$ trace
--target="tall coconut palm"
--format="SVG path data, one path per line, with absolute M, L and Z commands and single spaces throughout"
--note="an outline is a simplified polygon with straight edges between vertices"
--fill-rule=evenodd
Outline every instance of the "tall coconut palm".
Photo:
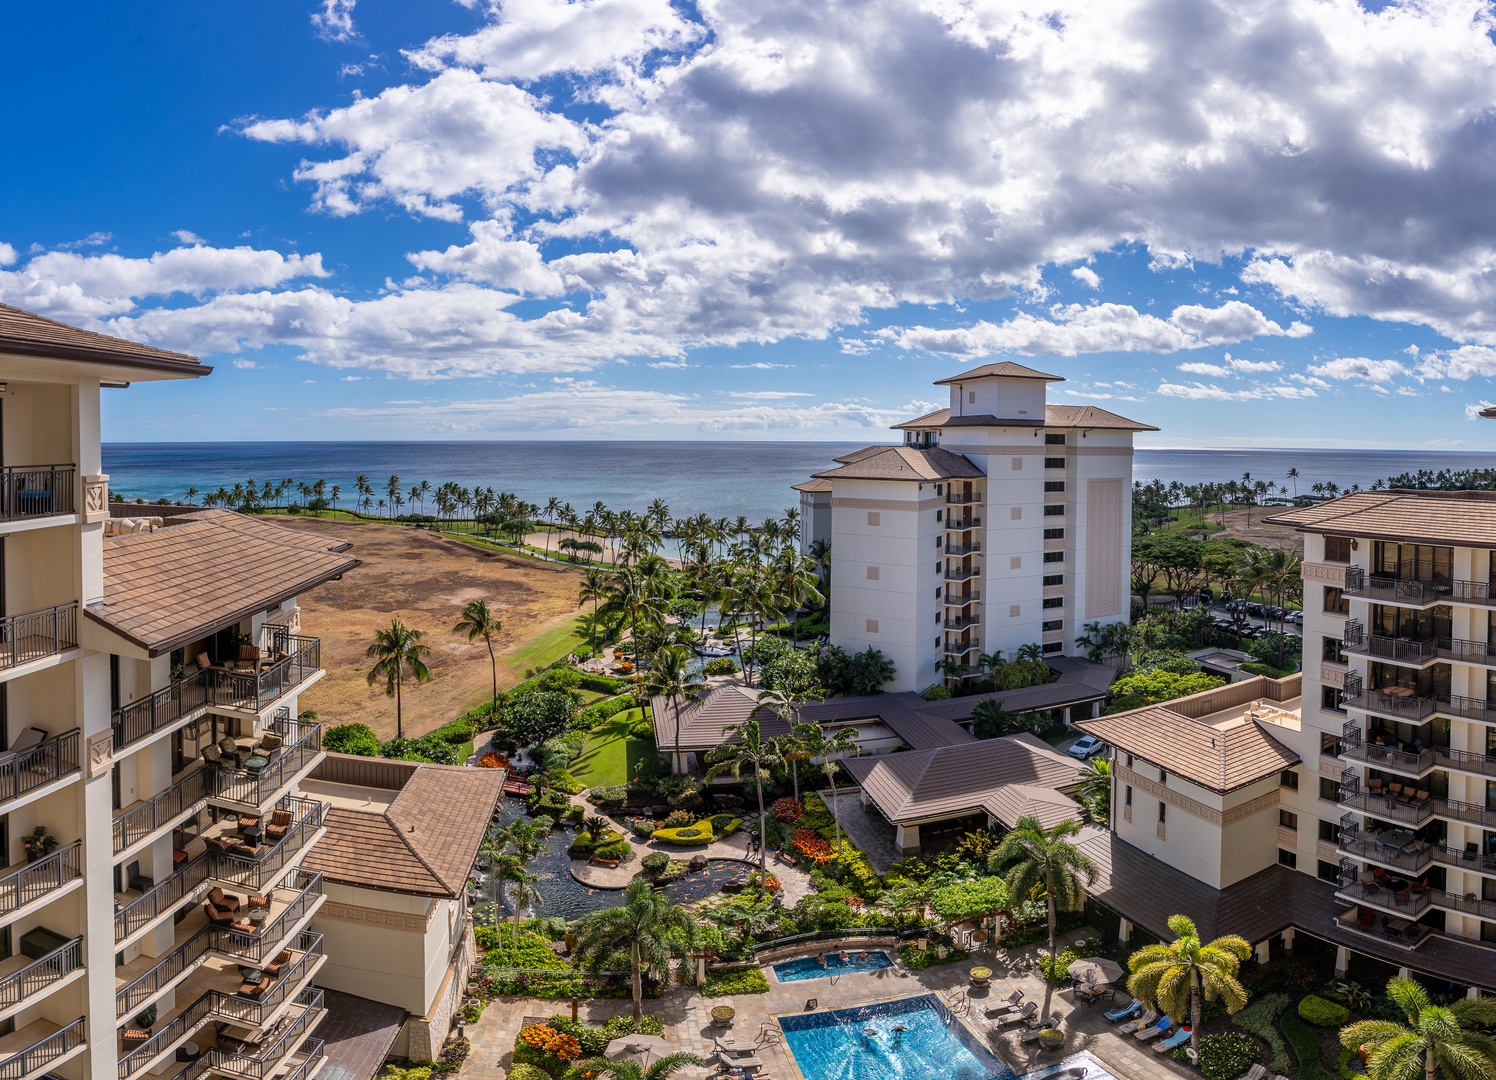
M 507 830 L 495 827 L 489 830 L 479 850 L 479 859 L 488 866 L 490 880 L 493 886 L 494 916 L 494 927 L 497 932 L 500 928 L 503 917 L 504 895 L 503 884 L 507 877 L 517 870 L 522 870 L 522 864 L 518 856 L 508 850 Z M 501 959 L 503 950 L 501 934 L 497 934 L 497 949 Z
M 1206 943 L 1201 942 L 1195 922 L 1186 916 L 1177 914 L 1168 918 L 1168 925 L 1177 940 L 1143 947 L 1133 953 L 1128 962 L 1130 973 L 1128 989 L 1136 998 L 1178 1019 L 1187 1011 L 1191 1019 L 1191 1047 L 1198 1061 L 1202 1000 L 1222 1001 L 1229 1013 L 1234 1014 L 1246 1005 L 1247 993 L 1237 978 L 1240 962 L 1253 954 L 1250 943 L 1238 935 L 1224 935 Z
M 663 1056 L 646 1067 L 629 1058 L 614 1060 L 599 1057 L 581 1061 L 578 1067 L 586 1076 L 611 1077 L 615 1080 L 666 1080 L 674 1072 L 685 1066 L 699 1066 L 704 1064 L 703 1058 L 688 1052 L 676 1052 Z
M 1112 781 L 1113 777 L 1110 762 L 1102 758 L 1092 758 L 1078 770 L 1080 779 L 1079 793 L 1083 802 L 1092 813 L 1095 823 L 1104 826 L 1108 825 L 1110 820 L 1109 812 Z
M 798 723 L 793 730 L 807 759 L 817 761 L 830 786 L 833 803 L 833 817 L 837 852 L 841 851 L 842 844 L 839 821 L 834 809 L 837 805 L 836 776 L 840 766 L 840 758 L 860 755 L 860 747 L 854 729 L 847 727 L 840 728 L 833 734 L 828 734 L 818 722 L 812 720 Z
M 490 656 L 492 683 L 491 710 L 497 711 L 497 673 L 494 643 L 502 629 L 502 621 L 495 617 L 484 600 L 476 598 L 465 605 L 460 619 L 453 627 L 453 633 L 466 633 L 469 643 L 474 642 L 480 638 L 484 641 Z
M 589 647 L 595 651 L 596 647 L 595 630 L 598 605 L 609 598 L 610 575 L 599 567 L 589 567 L 582 576 L 579 586 L 578 600 L 579 606 L 591 601 L 593 605 L 593 626 L 589 632 Z
M 386 685 L 386 695 L 395 698 L 397 711 L 397 738 L 403 738 L 403 703 L 402 698 L 403 680 L 407 671 L 417 683 L 429 682 L 433 676 L 425 661 L 431 654 L 431 648 L 421 642 L 426 632 L 408 626 L 396 616 L 389 628 L 376 631 L 375 640 L 366 651 L 366 656 L 377 661 L 367 674 L 366 679 L 371 686 L 383 678 Z
M 753 770 L 759 818 L 759 851 L 761 871 L 767 873 L 767 821 L 763 797 L 764 770 L 783 764 L 783 758 L 776 740 L 763 738 L 759 721 L 751 718 L 739 724 L 724 727 L 724 739 L 736 738 L 737 742 L 726 742 L 709 753 L 708 760 L 713 762 L 706 775 L 708 781 L 727 772 L 737 779 L 745 767 Z
M 798 802 L 800 798 L 798 779 L 798 763 L 811 757 L 797 734 L 800 723 L 800 709 L 806 702 L 820 700 L 822 695 L 817 691 L 806 692 L 797 687 L 782 687 L 760 691 L 757 699 L 758 705 L 770 708 L 791 728 L 791 735 L 778 738 L 778 745 L 782 758 L 791 764 L 793 781 L 794 798 Z
M 528 873 L 517 859 L 505 863 L 503 871 L 512 908 L 511 939 L 517 954 L 519 947 L 521 914 L 527 909 L 538 909 L 544 905 L 544 897 L 539 888 L 540 875 Z
M 699 701 L 704 684 L 699 674 L 690 670 L 690 651 L 683 645 L 669 645 L 658 651 L 653 657 L 646 685 L 651 695 L 665 698 L 670 702 L 674 723 L 672 771 L 683 771 L 680 761 L 680 720 L 682 703 Z
M 1344 1027 L 1339 1035 L 1343 1046 L 1352 1050 L 1368 1048 L 1367 1069 L 1371 1080 L 1418 1080 L 1421 1073 L 1425 1080 L 1445 1077 L 1454 1080 L 1493 1080 L 1496 1076 L 1496 1041 L 1475 1027 L 1496 1024 L 1496 998 L 1463 999 L 1445 1007 L 1432 1005 L 1423 986 L 1410 979 L 1395 977 L 1387 983 L 1387 995 L 1402 1010 L 1408 1021 L 1366 1020 Z
M 648 883 L 635 878 L 626 888 L 622 906 L 592 912 L 582 917 L 578 925 L 578 952 L 582 957 L 601 958 L 626 947 L 630 955 L 633 1011 L 633 1018 L 636 1024 L 642 1019 L 643 972 L 667 973 L 673 950 L 671 934 L 678 933 L 689 939 L 696 933 L 696 920 L 688 911 L 675 905 L 662 893 L 656 893 Z
M 1073 819 L 1060 822 L 1047 830 L 1036 817 L 1024 815 L 989 858 L 989 867 L 995 871 L 1006 869 L 1005 880 L 1010 894 L 1015 900 L 1027 896 L 1038 885 L 1046 890 L 1049 953 L 1051 965 L 1057 952 L 1057 911 L 1062 907 L 1068 911 L 1080 910 L 1084 901 L 1084 888 L 1095 880 L 1098 871 L 1094 862 L 1069 840 L 1081 830 L 1081 823 Z M 1054 985 L 1047 979 L 1042 1015 L 1049 1015 Z

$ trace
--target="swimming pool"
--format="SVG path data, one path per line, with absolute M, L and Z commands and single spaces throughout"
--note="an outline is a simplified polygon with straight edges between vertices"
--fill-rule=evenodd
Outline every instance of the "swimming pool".
M 892 962 L 887 953 L 880 951 L 869 951 L 864 955 L 860 955 L 860 951 L 850 951 L 846 963 L 841 961 L 837 952 L 824 953 L 824 965 L 814 955 L 773 965 L 773 971 L 780 982 L 794 982 L 845 974 L 879 970 L 891 967 Z
M 805 1080 L 920 1080 L 936 1076 L 952 1080 L 1010 1080 L 1015 1074 L 963 1027 L 934 995 L 921 996 L 833 1012 L 787 1015 L 779 1018 L 784 1038 Z

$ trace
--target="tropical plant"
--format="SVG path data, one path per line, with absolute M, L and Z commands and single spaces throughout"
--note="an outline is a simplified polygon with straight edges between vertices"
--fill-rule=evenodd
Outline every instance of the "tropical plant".
M 765 770 L 784 763 L 777 739 L 764 739 L 758 720 L 750 719 L 739 724 L 726 726 L 723 737 L 729 740 L 709 753 L 708 758 L 712 763 L 706 775 L 708 781 L 726 773 L 738 778 L 744 768 L 752 768 L 757 799 L 759 823 L 759 853 L 761 870 L 767 873 L 767 852 L 768 846 L 767 819 L 763 797 L 763 779 Z
M 622 906 L 592 912 L 584 916 L 577 925 L 579 955 L 590 958 L 601 958 L 621 949 L 627 949 L 630 957 L 633 1016 L 636 1023 L 642 1019 L 643 972 L 666 973 L 677 942 L 684 940 L 689 942 L 696 932 L 696 920 L 688 911 L 675 905 L 662 893 L 656 893 L 648 883 L 635 878 L 626 888 Z
M 1036 817 L 1026 815 L 1019 818 L 1014 828 L 989 858 L 989 867 L 995 871 L 1005 871 L 1005 881 L 1011 897 L 1026 897 L 1039 886 L 1046 892 L 1049 954 L 1052 963 L 1057 951 L 1057 910 L 1076 911 L 1084 905 L 1084 887 L 1094 881 L 1098 871 L 1094 862 L 1069 841 L 1082 827 L 1078 820 L 1065 820 L 1047 830 Z M 1047 979 L 1042 1015 L 1049 1015 L 1053 988 Z
M 1425 989 L 1412 979 L 1395 977 L 1387 983 L 1387 995 L 1402 1012 L 1407 1022 L 1374 1019 L 1357 1022 L 1340 1030 L 1341 1044 L 1351 1050 L 1367 1049 L 1366 1067 L 1371 1080 L 1417 1080 L 1421 1071 L 1425 1080 L 1492 1080 L 1496 1075 L 1496 1041 L 1479 1028 L 1496 1023 L 1496 998 L 1463 999 L 1446 1006 L 1433 1005 Z
M 656 653 L 646 681 L 646 686 L 651 695 L 667 699 L 672 707 L 674 730 L 671 767 L 673 771 L 685 771 L 680 759 L 681 709 L 683 702 L 696 702 L 700 699 L 704 685 L 700 675 L 690 670 L 690 651 L 683 645 L 669 645 Z
M 1128 991 L 1140 1000 L 1177 1018 L 1188 1012 L 1191 1019 L 1191 1047 L 1198 1057 L 1202 1000 L 1222 1001 L 1231 1015 L 1239 1012 L 1247 1004 L 1247 993 L 1237 978 L 1240 963 L 1252 955 L 1251 944 L 1238 935 L 1224 935 L 1206 943 L 1202 942 L 1194 921 L 1177 913 L 1168 919 L 1168 926 L 1175 935 L 1175 941 L 1146 946 L 1136 951 L 1129 959 Z
M 1093 823 L 1104 826 L 1108 825 L 1110 820 L 1110 802 L 1112 787 L 1112 771 L 1110 762 L 1103 758 L 1097 757 L 1088 760 L 1078 771 L 1080 779 L 1079 794 Z
M 794 733 L 806 758 L 813 762 L 819 761 L 819 767 L 829 783 L 833 804 L 830 808 L 838 855 L 842 850 L 842 840 L 837 810 L 839 803 L 837 796 L 836 780 L 841 758 L 860 755 L 860 746 L 854 729 L 844 727 L 829 735 L 817 721 L 805 721 L 795 726 Z
M 663 1056 L 646 1067 L 628 1057 L 615 1060 L 603 1058 L 593 1058 L 580 1062 L 579 1066 L 585 1076 L 611 1077 L 615 1080 L 664 1080 L 682 1067 L 704 1065 L 704 1059 L 690 1052 L 676 1052 Z
M 781 686 L 776 688 L 760 690 L 757 700 L 758 705 L 772 709 L 780 719 L 790 726 L 792 733 L 777 740 L 781 756 L 790 763 L 792 772 L 794 799 L 799 802 L 798 763 L 810 757 L 795 732 L 799 725 L 801 706 L 808 701 L 821 700 L 819 691 L 805 692 L 790 686 Z
M 496 656 L 493 643 L 502 629 L 502 622 L 493 614 L 484 600 L 475 598 L 465 605 L 460 619 L 453 627 L 453 633 L 465 633 L 470 643 L 481 638 L 485 643 L 490 656 L 492 681 L 491 707 L 496 710 L 498 701 Z
M 366 656 L 377 661 L 367 674 L 366 679 L 371 686 L 383 678 L 386 685 L 386 696 L 395 697 L 397 716 L 397 738 L 403 738 L 402 687 L 406 671 L 418 683 L 429 682 L 433 676 L 425 661 L 431 654 L 431 648 L 421 642 L 426 632 L 408 626 L 396 616 L 389 628 L 376 631 L 375 640 L 366 651 Z

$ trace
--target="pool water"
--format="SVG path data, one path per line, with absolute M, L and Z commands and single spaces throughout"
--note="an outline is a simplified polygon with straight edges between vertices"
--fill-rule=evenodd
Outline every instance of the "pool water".
M 969 1033 L 934 995 L 923 995 L 879 1004 L 829 1012 L 788 1015 L 778 1018 L 786 1042 L 805 1080 L 921 1080 L 935 1076 L 947 1080 L 1011 1080 L 1016 1074 Z
M 841 961 L 837 952 L 824 954 L 825 966 L 813 955 L 773 965 L 773 971 L 780 982 L 794 982 L 852 973 L 866 972 L 890 968 L 892 962 L 887 953 L 880 951 L 869 951 L 864 958 L 856 951 L 850 951 L 846 962 Z

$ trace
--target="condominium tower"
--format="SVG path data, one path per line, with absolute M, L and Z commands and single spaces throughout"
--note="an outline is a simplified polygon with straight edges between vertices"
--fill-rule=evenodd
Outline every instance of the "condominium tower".
M 831 642 L 852 652 L 875 647 L 895 663 L 894 690 L 920 690 L 946 679 L 979 675 L 978 655 L 1000 651 L 1010 660 L 1021 646 L 1038 643 L 1046 655 L 1076 653 L 1074 640 L 1084 624 L 1128 619 L 1133 434 L 1156 429 L 1090 405 L 1057 405 L 1046 402 L 1048 384 L 1064 380 L 1012 362 L 1000 361 L 938 381 L 949 392 L 949 406 L 895 426 L 903 435 L 903 445 L 871 446 L 835 460 L 837 464 L 801 485 L 802 545 L 807 551 L 819 540 L 831 544 Z

